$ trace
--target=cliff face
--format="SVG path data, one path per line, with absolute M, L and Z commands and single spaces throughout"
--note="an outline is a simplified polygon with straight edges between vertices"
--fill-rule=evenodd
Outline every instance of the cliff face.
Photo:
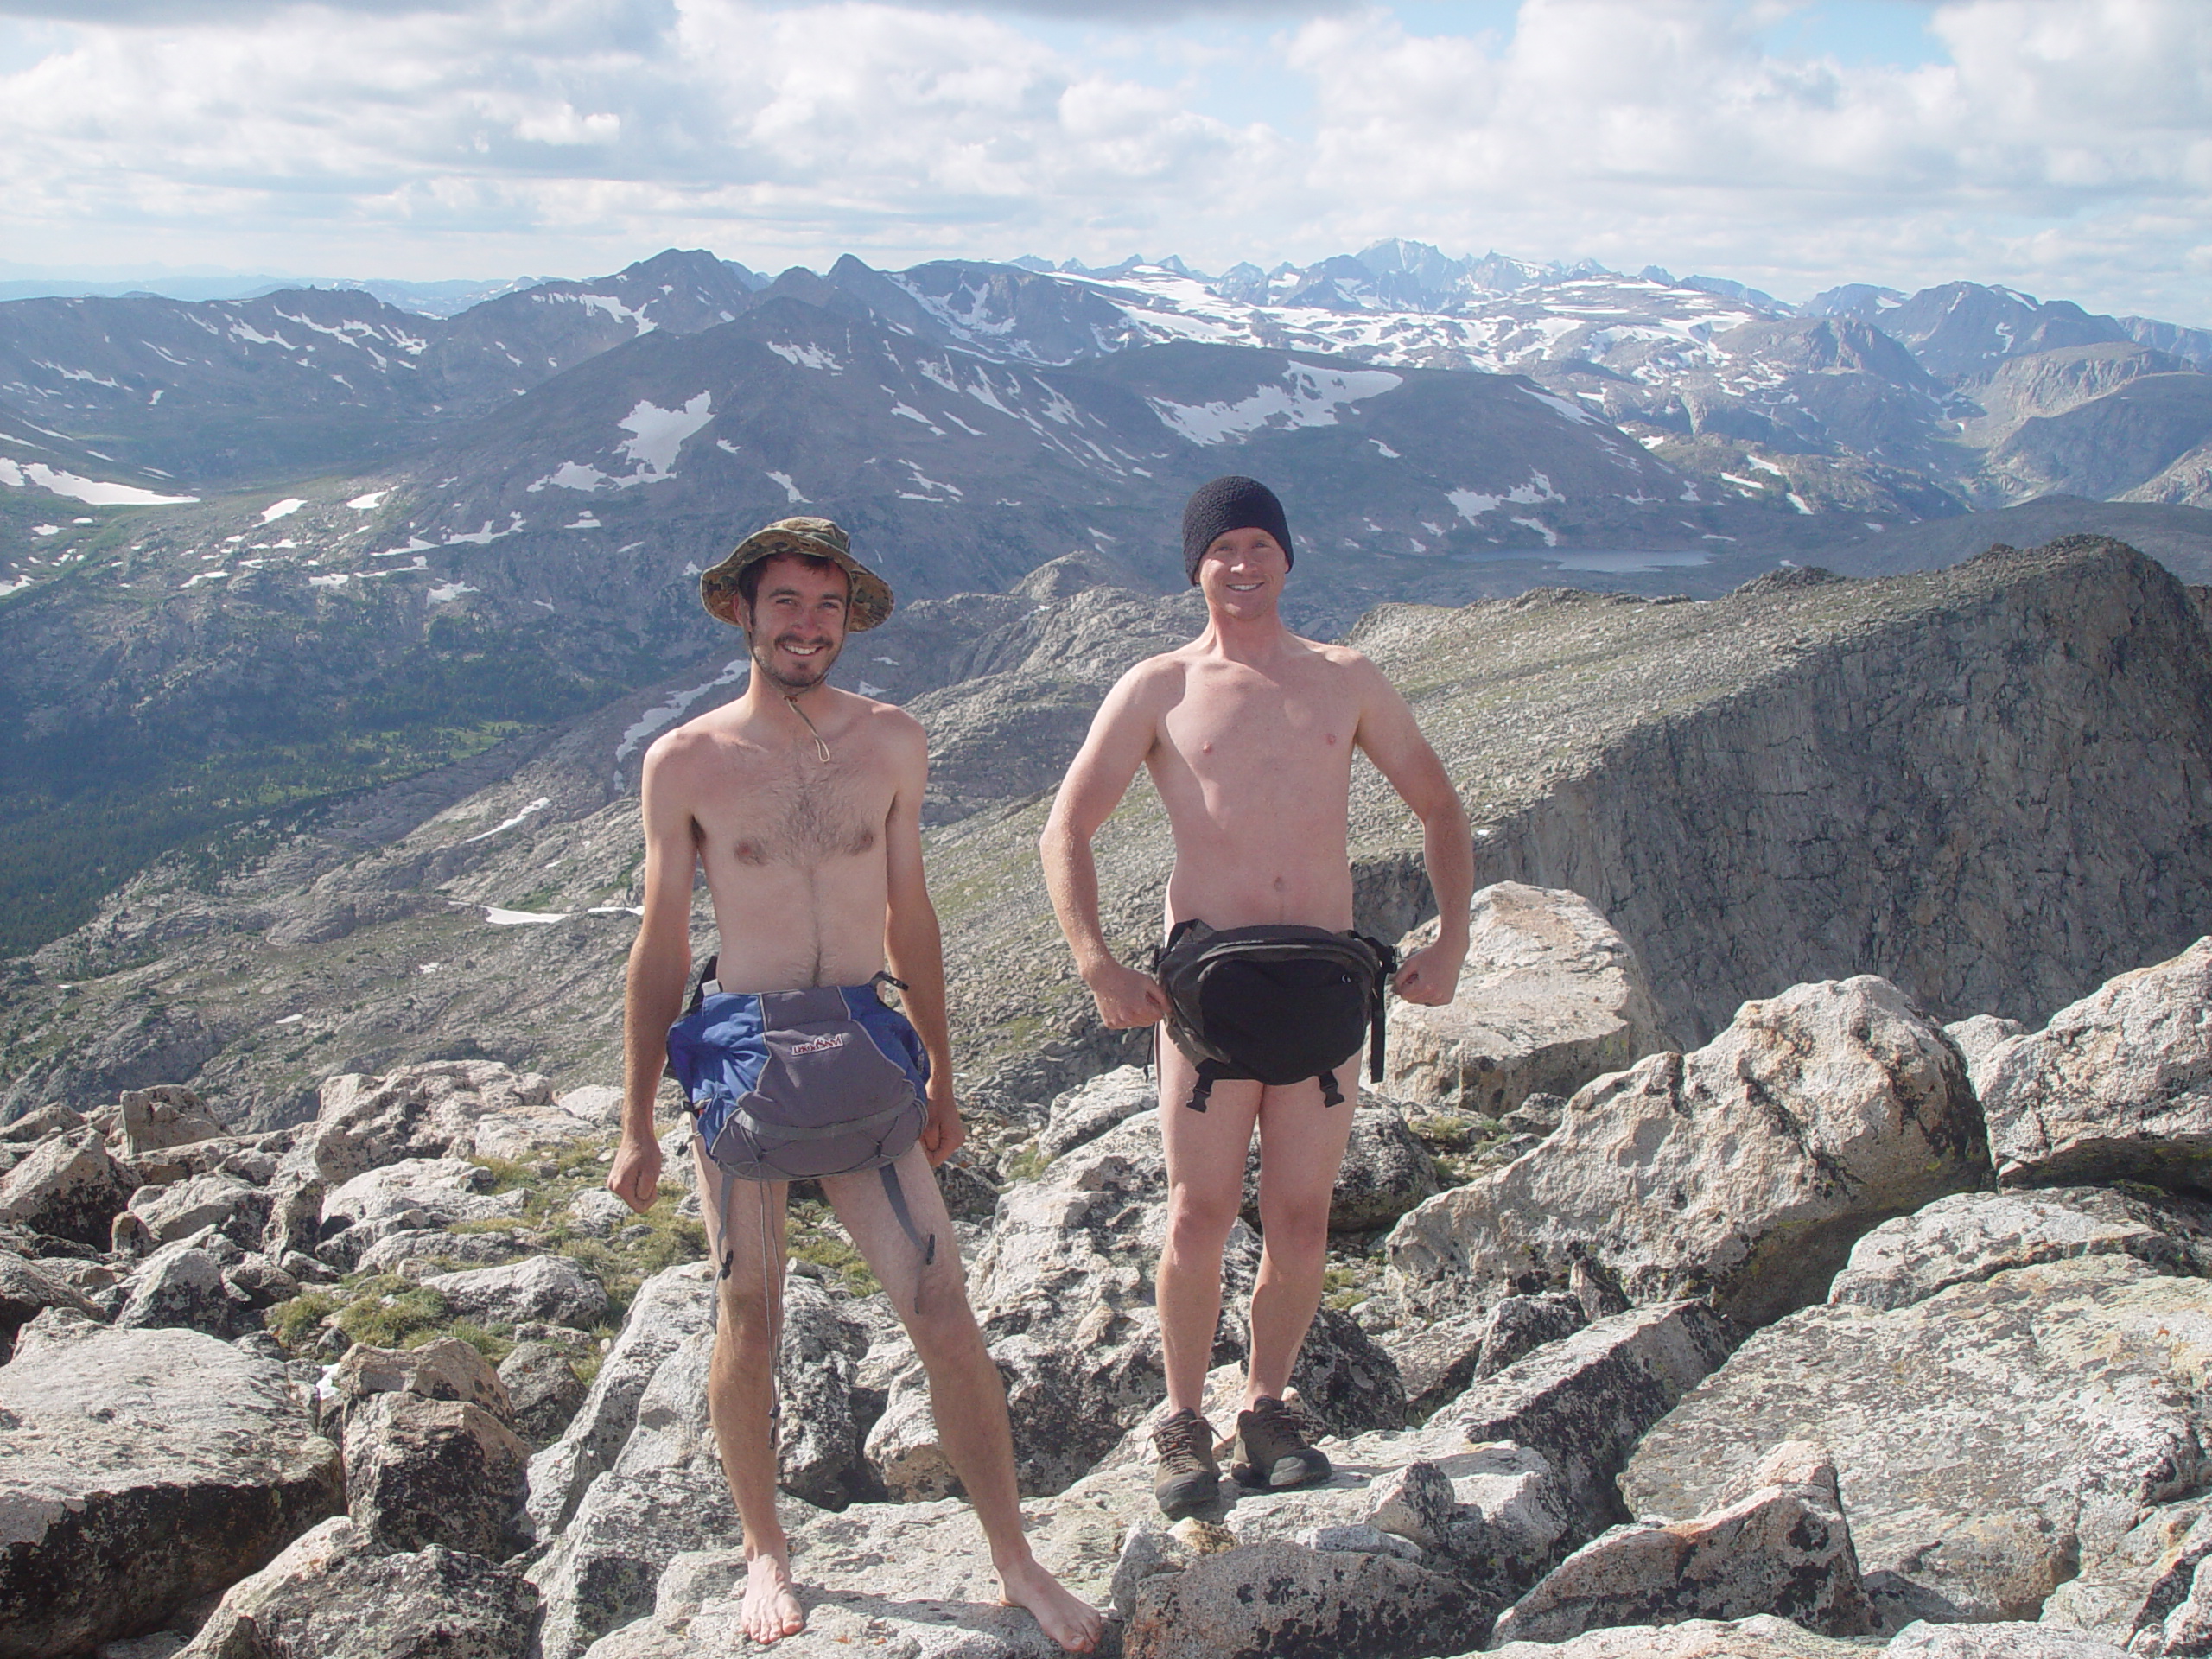
M 1877 583 L 1760 583 L 1708 606 L 1613 608 L 1569 597 L 1543 632 L 1573 636 L 1612 667 L 1605 677 L 1643 708 L 1588 753 L 1573 715 L 1554 722 L 1569 764 L 1539 800 L 1499 816 L 1478 839 L 1481 880 L 1514 879 L 1582 892 L 1636 944 L 1669 1021 L 1700 1041 L 1728 1021 L 1738 1002 L 1798 981 L 1872 972 L 1894 979 L 1942 1018 L 1992 1011 L 2036 1021 L 2130 962 L 2182 948 L 2212 915 L 2212 657 L 2197 601 L 2163 569 L 2119 543 L 2083 537 L 2029 553 L 1999 548 L 1950 571 Z M 1380 658 L 1403 659 L 1412 645 L 1402 625 L 1378 629 L 1370 645 Z M 1408 890 L 1386 861 L 1373 885 L 1378 901 Z M 1478 636 L 1498 624 L 1479 608 L 1456 626 Z M 1457 776 L 1487 760 L 1454 743 Z

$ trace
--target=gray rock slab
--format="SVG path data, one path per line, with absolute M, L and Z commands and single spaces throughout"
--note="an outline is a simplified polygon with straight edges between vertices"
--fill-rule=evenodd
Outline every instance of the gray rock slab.
M 1131 1116 L 1157 1108 L 1158 1082 L 1142 1066 L 1125 1065 L 1103 1074 L 1056 1097 L 1050 1106 L 1046 1124 L 1037 1138 L 1036 1149 L 1046 1160 L 1056 1159 L 1074 1147 L 1093 1140 Z
M 1744 1004 L 1733 1023 L 1708 1046 L 1685 1055 L 1658 1053 L 1592 1084 L 1572 1099 L 1559 1129 L 1516 1161 L 1428 1201 L 1401 1220 L 1388 1239 L 1390 1280 L 1407 1307 L 1430 1313 L 1483 1303 L 1509 1290 L 1567 1289 L 1578 1260 L 1604 1268 L 1637 1302 L 1703 1294 L 1730 1316 L 1757 1325 L 1822 1296 L 1857 1237 L 1880 1221 L 1988 1179 L 1980 1123 L 1957 1051 L 1894 985 L 1864 976 L 1798 986 L 1774 998 Z
M 109 1243 L 113 1217 L 126 1205 L 132 1185 L 109 1155 L 97 1129 L 89 1127 L 65 1133 L 41 1143 L 0 1178 L 0 1218 L 53 1236 L 105 1248 Z
M 2164 1186 L 2202 1188 L 2212 1184 L 2212 937 L 2168 961 L 2118 976 L 2088 997 L 2057 1011 L 2042 1031 L 2005 1040 L 1984 1058 L 1978 1071 L 1978 1087 L 2000 1179 L 2007 1185 L 2038 1185 L 2133 1179 Z
M 76 1339 L 21 1353 L 0 1374 L 0 1654 L 10 1659 L 43 1659 L 161 1628 L 185 1602 L 222 1590 L 264 1565 L 294 1536 L 343 1506 L 338 1448 L 315 1433 L 305 1402 L 282 1366 L 198 1332 L 179 1330 L 111 1331 L 96 1327 Z
M 855 1653 L 896 1655 L 900 1659 L 1060 1659 L 1061 1653 L 1025 1611 L 999 1605 L 1000 1589 L 981 1529 L 965 1503 L 951 1500 L 924 1504 L 861 1504 L 841 1514 L 810 1513 L 791 1529 L 793 1567 L 809 1624 L 803 1633 L 776 1643 L 775 1652 L 790 1659 L 849 1659 Z M 726 1551 L 679 1554 L 665 1567 L 653 1597 L 654 1613 L 604 1636 L 587 1650 L 589 1659 L 693 1659 L 699 1654 L 748 1651 L 737 1621 L 745 1570 L 741 1554 Z M 1105 1591 L 1097 1567 L 1110 1567 L 1117 1534 L 1109 1529 L 1090 1549 L 1066 1548 L 1048 1532 L 1055 1504 L 1030 1505 L 1024 1516 L 1039 1560 L 1077 1593 L 1102 1605 Z
M 1868 1659 L 1882 1651 L 1881 1644 L 1819 1636 L 1783 1618 L 1760 1615 L 1733 1621 L 1694 1619 L 1659 1627 L 1631 1626 L 1595 1630 L 1559 1643 L 1514 1641 L 1489 1650 L 1498 1659 Z
M 321 1211 L 325 1227 L 419 1215 L 416 1226 L 496 1219 L 521 1213 L 524 1195 L 518 1190 L 496 1194 L 488 1191 L 494 1179 L 488 1169 L 457 1158 L 406 1159 L 365 1171 L 327 1192 Z
M 1502 881 L 1478 891 L 1471 908 L 1471 948 L 1452 1002 L 1434 1007 L 1390 1001 L 1386 1077 L 1390 1092 L 1409 1101 L 1500 1116 L 1538 1090 L 1570 1096 L 1597 1076 L 1624 1068 L 1643 1055 L 1671 1046 L 1635 951 L 1586 899 L 1569 891 Z M 1407 936 L 1399 947 L 1402 957 L 1433 941 L 1438 926 L 1433 919 Z
M 496 1061 L 454 1061 L 409 1065 L 379 1076 L 350 1074 L 325 1079 L 320 1091 L 317 1116 L 307 1139 L 327 1180 L 341 1181 L 368 1168 L 417 1157 L 514 1156 L 535 1147 L 572 1141 L 584 1127 L 582 1120 L 556 1106 L 547 1078 L 534 1073 L 517 1073 Z M 517 1133 L 512 1144 L 505 1138 L 511 1125 Z
M 1980 1014 L 1945 1025 L 1945 1033 L 1953 1039 L 1967 1064 L 1969 1078 L 1978 1095 L 1985 1077 L 1986 1062 L 2005 1042 L 2025 1033 L 2028 1028 L 2019 1020 L 1991 1014 Z
M 232 1176 L 218 1173 L 192 1177 L 181 1182 L 134 1192 L 130 1205 L 156 1243 L 169 1243 L 211 1225 L 230 1233 L 235 1223 L 257 1238 L 267 1211 L 267 1196 L 253 1186 Z
M 98 1318 L 97 1309 L 79 1291 L 36 1263 L 12 1251 L 0 1250 L 0 1344 L 12 1343 L 16 1331 L 48 1306 L 66 1306 L 91 1318 Z
M 408 1394 L 424 1400 L 461 1402 L 480 1407 L 502 1421 L 510 1421 L 513 1407 L 503 1380 L 474 1346 L 457 1338 L 442 1338 L 414 1349 L 390 1350 L 358 1343 L 347 1350 L 330 1374 L 326 1391 L 340 1409 L 388 1394 Z
M 869 1327 L 849 1311 L 850 1302 L 806 1274 L 793 1273 L 786 1280 L 779 1376 L 782 1403 L 778 1443 L 779 1484 L 783 1491 L 823 1508 L 841 1509 L 851 1502 L 883 1496 L 864 1452 L 874 1411 L 880 1408 L 883 1398 L 859 1387 L 858 1370 L 869 1346 Z
M 0 1142 L 24 1146 L 39 1141 L 51 1134 L 82 1128 L 86 1121 L 82 1115 L 64 1104 L 55 1103 L 40 1108 L 0 1127 Z
M 1286 1541 L 1267 1541 L 1204 1556 L 1180 1572 L 1154 1575 L 1139 1584 L 1122 1636 L 1123 1659 L 1260 1659 L 1299 1653 L 1359 1654 L 1366 1659 L 1408 1659 L 1450 1649 L 1480 1630 L 1484 1619 L 1459 1580 L 1384 1554 L 1311 1550 Z
M 1426 1421 L 1435 1411 L 1458 1397 L 1474 1381 L 1491 1317 L 1487 1310 L 1448 1314 L 1440 1319 L 1404 1320 L 1377 1338 L 1397 1367 L 1406 1395 L 1408 1421 L 1417 1424 Z
M 514 1263 L 425 1276 L 421 1284 L 443 1297 L 454 1310 L 468 1318 L 512 1325 L 537 1321 L 586 1329 L 599 1323 L 607 1306 L 607 1292 L 599 1280 L 568 1256 L 545 1255 L 530 1256 Z
M 611 1469 L 589 1484 L 574 1516 L 530 1573 L 543 1595 L 545 1609 L 540 1640 L 545 1659 L 571 1659 L 607 1631 L 649 1613 L 660 1571 L 679 1553 L 731 1546 L 739 1541 L 738 1518 L 724 1477 L 708 1411 L 707 1386 L 714 1332 L 702 1328 L 684 1338 L 658 1366 L 638 1402 L 635 1422 Z M 787 1497 L 783 1501 L 787 1527 L 810 1513 L 810 1506 Z
M 2212 1276 L 2212 1207 L 2199 1200 L 2098 1186 L 1948 1194 L 1910 1216 L 1884 1223 L 1860 1238 L 1831 1286 L 1827 1300 L 1881 1309 L 1910 1305 L 1955 1283 L 1973 1282 L 2007 1269 L 2090 1255 L 2125 1254 L 2164 1272 Z
M 384 1550 L 410 1551 L 433 1545 L 498 1561 L 512 1554 L 520 1541 L 517 1524 L 524 1502 L 530 1448 L 512 1429 L 483 1407 L 462 1401 L 426 1399 L 405 1391 L 378 1394 L 348 1415 L 344 1450 L 348 1513 L 365 1536 Z
M 1687 1301 L 1635 1310 L 1599 1320 L 1478 1382 L 1433 1419 L 1431 1427 L 1454 1424 L 1471 1443 L 1508 1441 L 1540 1451 L 1554 1464 L 1581 1537 L 1626 1518 L 1613 1482 L 1643 1434 L 1726 1359 L 1736 1336 L 1727 1321 L 1702 1302 Z
M 179 1659 L 522 1659 L 529 1647 L 537 1598 L 520 1574 L 488 1560 L 435 1546 L 419 1552 L 385 1553 L 342 1516 L 311 1529 L 259 1572 L 231 1587 Z
M 1590 1323 L 1588 1315 L 1576 1298 L 1567 1293 L 1553 1292 L 1530 1296 L 1510 1296 L 1498 1300 L 1484 1324 L 1481 1347 L 1472 1371 L 1475 1378 L 1488 1377 L 1515 1363 L 1539 1348 L 1569 1337 Z
M 1882 1649 L 1884 1659 L 2128 1659 L 2129 1650 L 2084 1633 L 2017 1621 L 1959 1625 L 1916 1622 L 1902 1630 Z M 2139 1649 L 2138 1655 L 2154 1649 Z
M 707 1326 L 711 1318 L 714 1269 L 702 1262 L 679 1264 L 658 1273 L 641 1286 L 585 1400 L 558 1441 L 531 1459 L 528 1511 L 538 1537 L 548 1540 L 564 1525 L 591 1481 L 611 1467 L 636 1423 L 639 1402 L 660 1363 L 688 1337 Z
M 535 1340 L 519 1343 L 502 1361 L 497 1373 L 512 1401 L 512 1426 L 534 1452 L 559 1439 L 589 1392 L 576 1370 L 571 1351 L 556 1344 Z
M 116 1135 L 123 1157 L 136 1160 L 156 1152 L 225 1136 L 229 1131 L 207 1108 L 204 1099 L 192 1089 L 173 1084 L 123 1092 Z
M 1595 1628 L 1677 1622 L 1686 1617 L 1726 1620 L 1767 1612 L 1827 1636 L 1858 1636 L 1872 1630 L 1872 1614 L 1834 1487 L 1793 1484 L 1763 1488 L 1705 1516 L 1667 1526 L 1630 1524 L 1612 1528 L 1572 1554 L 1497 1620 L 1495 1639 L 1559 1642 Z
M 243 1296 L 233 1298 L 217 1255 L 197 1244 L 196 1239 L 168 1245 L 155 1253 L 129 1281 L 129 1297 L 114 1320 L 118 1330 L 178 1326 L 228 1338 L 261 1324 Z
M 2139 1643 L 2145 1654 L 2164 1649 L 2170 1621 L 2183 1627 L 2196 1622 L 2184 1605 L 2197 1599 L 2195 1575 L 2212 1550 L 2212 1510 L 2201 1497 L 2154 1507 L 2113 1551 L 2087 1565 L 2082 1572 L 2059 1586 L 2044 1605 L 2039 1621 L 2045 1625 L 2085 1632 L 2123 1648 Z M 2177 1628 L 2177 1653 L 2189 1650 L 2188 1631 Z
M 419 1281 L 433 1272 L 454 1270 L 454 1263 L 487 1267 L 509 1262 L 526 1248 L 518 1238 L 504 1231 L 455 1233 L 442 1228 L 410 1228 L 387 1234 L 370 1245 L 360 1255 L 353 1270 L 364 1274 L 390 1273 Z
M 2212 1361 L 2212 1285 L 2152 1273 L 2126 1256 L 2103 1255 L 2010 1270 L 1889 1312 L 1845 1306 L 1809 1307 L 1754 1337 L 1643 1440 L 1620 1487 L 1636 1515 L 1671 1518 L 1698 1515 L 1769 1446 L 1790 1438 L 1816 1439 L 1833 1451 L 1867 1591 L 1887 1629 L 1922 1618 L 1938 1622 L 2033 1619 L 2057 1586 L 2116 1552 L 2152 1508 L 2193 1491 L 2204 1478 L 2202 1446 L 2212 1440 L 2198 1382 Z

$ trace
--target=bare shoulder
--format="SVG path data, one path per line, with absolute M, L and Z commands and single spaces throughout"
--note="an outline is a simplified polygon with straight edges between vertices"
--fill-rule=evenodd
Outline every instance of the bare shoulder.
M 727 721 L 716 721 L 721 710 L 712 710 L 662 734 L 649 745 L 644 762 L 645 770 L 664 779 L 684 777 L 701 768 L 712 765 L 721 753 L 729 736 Z
M 855 721 L 873 742 L 882 744 L 886 749 L 901 754 L 926 752 L 927 740 L 925 730 L 917 718 L 899 706 L 849 693 L 843 694 L 855 708 Z
M 1191 666 L 1201 655 L 1197 641 L 1141 660 L 1124 672 L 1113 689 L 1116 700 L 1140 706 L 1173 700 L 1183 689 Z
M 1389 690 L 1389 683 L 1380 669 L 1361 652 L 1351 646 L 1337 643 L 1312 641 L 1300 639 L 1299 644 L 1306 647 L 1335 680 L 1363 694 L 1378 689 Z

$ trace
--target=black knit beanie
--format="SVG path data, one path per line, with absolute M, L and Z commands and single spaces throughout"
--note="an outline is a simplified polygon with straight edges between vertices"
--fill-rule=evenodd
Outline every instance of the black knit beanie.
M 1204 554 L 1217 538 L 1231 531 L 1255 527 L 1268 532 L 1284 550 L 1287 569 L 1295 561 L 1284 511 L 1276 495 L 1264 485 L 1248 477 L 1229 474 L 1202 486 L 1190 499 L 1184 512 L 1183 531 L 1186 574 L 1194 585 Z

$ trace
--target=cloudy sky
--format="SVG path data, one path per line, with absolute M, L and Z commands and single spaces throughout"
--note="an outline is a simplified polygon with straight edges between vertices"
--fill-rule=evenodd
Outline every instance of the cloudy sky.
M 2202 0 L 907 0 L 906 3 L 750 3 L 734 0 L 0 0 L 0 276 L 200 268 L 412 278 L 597 274 L 668 245 L 702 246 L 767 271 L 853 252 L 880 266 L 947 254 L 1109 260 L 1177 253 L 1202 268 L 1306 260 L 1401 234 L 1445 248 L 1731 276 L 1796 300 L 1843 280 L 1915 287 L 1963 276 L 2200 326 L 2212 325 L 2212 5 Z

